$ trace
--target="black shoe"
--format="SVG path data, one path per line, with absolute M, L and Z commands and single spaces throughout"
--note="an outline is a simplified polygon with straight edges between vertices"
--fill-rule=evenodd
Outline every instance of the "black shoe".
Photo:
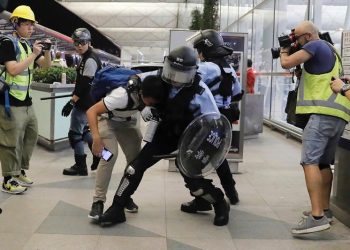
M 210 203 L 204 199 L 202 198 L 195 198 L 195 199 L 189 202 L 182 203 L 181 206 L 181 211 L 188 213 L 195 213 L 198 211 L 208 211 L 212 210 L 212 207 Z
M 113 205 L 107 209 L 106 212 L 99 217 L 99 222 L 101 226 L 106 226 L 124 222 L 126 221 L 125 215 L 124 208 L 121 207 L 117 205 Z
M 103 201 L 96 201 L 98 202 L 93 202 L 92 205 L 91 210 L 88 216 L 90 218 L 96 220 L 98 220 L 101 215 L 103 214 L 103 210 L 104 206 Z
M 233 190 L 229 192 L 226 193 L 226 195 L 229 199 L 231 205 L 236 205 L 239 201 L 239 196 L 237 190 L 236 191 L 235 187 L 233 187 Z
M 214 225 L 219 226 L 223 226 L 227 224 L 229 220 L 229 214 L 230 206 L 224 198 L 223 200 L 214 204 L 213 205 L 215 213 L 214 224 Z
M 127 212 L 133 213 L 137 213 L 138 211 L 138 205 L 134 203 L 132 198 L 130 198 L 128 202 L 125 204 L 125 208 Z

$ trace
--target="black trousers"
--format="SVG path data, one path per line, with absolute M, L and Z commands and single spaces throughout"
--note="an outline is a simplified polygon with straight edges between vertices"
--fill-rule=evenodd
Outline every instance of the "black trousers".
M 179 138 L 175 136 L 171 136 L 163 130 L 157 130 L 152 142 L 145 145 L 142 149 L 137 157 L 127 166 L 113 201 L 113 205 L 115 204 L 124 207 L 130 196 L 135 192 L 141 181 L 145 171 L 159 161 L 161 159 L 152 157 L 155 155 L 160 155 L 172 153 L 177 149 Z M 203 178 L 190 178 L 182 174 L 187 187 L 193 196 L 200 196 L 208 194 L 211 195 L 213 202 L 220 201 L 224 198 L 224 196 L 221 190 L 213 185 L 211 180 Z

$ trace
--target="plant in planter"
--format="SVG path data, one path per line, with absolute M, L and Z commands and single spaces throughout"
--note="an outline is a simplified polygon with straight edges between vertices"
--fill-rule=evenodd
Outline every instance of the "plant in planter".
M 74 83 L 76 78 L 76 72 L 75 68 L 68 68 L 56 67 L 54 66 L 46 69 L 40 68 L 36 68 L 33 73 L 33 81 L 36 82 L 46 83 L 51 84 L 54 82 L 61 82 L 61 79 L 62 73 L 66 73 L 67 84 L 72 83 Z

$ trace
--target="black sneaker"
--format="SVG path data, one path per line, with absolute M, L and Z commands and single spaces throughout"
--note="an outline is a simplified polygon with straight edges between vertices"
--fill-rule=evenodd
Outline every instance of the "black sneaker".
M 182 203 L 181 206 L 181 211 L 188 213 L 195 213 L 199 211 L 208 211 L 212 210 L 212 207 L 210 203 L 202 198 L 195 198 L 195 199 L 189 202 Z
M 134 203 L 132 198 L 130 198 L 128 202 L 125 204 L 125 208 L 127 212 L 132 213 L 137 213 L 138 211 L 138 205 Z
M 88 216 L 90 218 L 96 220 L 98 220 L 101 215 L 103 214 L 103 210 L 104 206 L 103 201 L 96 201 L 98 202 L 93 202 L 92 205 L 91 210 Z

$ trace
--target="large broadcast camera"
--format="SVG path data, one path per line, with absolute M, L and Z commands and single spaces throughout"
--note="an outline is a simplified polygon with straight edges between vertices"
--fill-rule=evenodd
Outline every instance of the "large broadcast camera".
M 290 47 L 289 53 L 288 54 L 290 55 L 300 50 L 300 46 L 297 45 L 296 42 L 297 39 L 293 29 L 292 29 L 290 34 L 289 35 L 285 35 L 278 37 L 279 45 L 281 46 L 278 48 L 271 48 L 271 50 L 272 58 L 275 59 L 279 58 L 280 54 L 280 49 Z M 334 44 L 329 34 L 329 32 L 324 32 L 326 33 L 319 33 L 319 38 L 328 42 L 333 45 Z

